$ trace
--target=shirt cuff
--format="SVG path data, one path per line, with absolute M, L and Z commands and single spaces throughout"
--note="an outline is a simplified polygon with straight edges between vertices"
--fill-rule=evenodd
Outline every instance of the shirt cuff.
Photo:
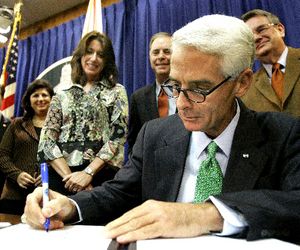
M 212 196 L 209 197 L 209 198 L 211 202 L 215 205 L 224 220 L 223 228 L 222 232 L 214 234 L 220 236 L 227 236 L 239 233 L 245 229 L 248 225 L 247 221 L 246 220 L 242 214 L 234 210 L 225 204 L 221 201 Z
M 82 220 L 83 222 L 83 218 L 81 212 L 81 211 L 77 203 L 77 202 L 70 198 L 69 199 L 76 207 L 78 214 L 78 218 L 80 219 L 76 221 L 71 223 L 72 224 L 76 224 L 81 222 Z

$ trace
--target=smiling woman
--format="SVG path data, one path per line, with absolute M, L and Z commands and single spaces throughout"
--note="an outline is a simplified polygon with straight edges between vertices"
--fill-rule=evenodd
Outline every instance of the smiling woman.
M 0 145 L 0 163 L 1 171 L 7 176 L 1 197 L 1 203 L 6 202 L 7 206 L 12 205 L 11 211 L 15 211 L 17 213 L 22 213 L 26 197 L 35 187 L 40 185 L 40 177 L 37 159 L 36 157 L 40 132 L 44 123 L 51 99 L 54 93 L 50 84 L 44 80 L 36 80 L 29 85 L 23 97 L 22 103 L 25 113 L 23 117 L 15 118 L 5 132 Z
M 38 152 L 40 162 L 46 162 L 50 163 L 49 174 L 49 185 L 51 189 L 66 194 L 71 194 L 84 190 L 88 190 L 95 186 L 101 185 L 103 181 L 113 178 L 117 170 L 122 166 L 124 158 L 124 145 L 126 140 L 128 108 L 127 94 L 125 88 L 117 82 L 118 71 L 115 62 L 115 57 L 111 41 L 106 35 L 98 32 L 89 32 L 82 38 L 74 52 L 71 62 L 71 74 L 72 82 L 67 89 L 57 92 L 52 101 L 41 136 Z

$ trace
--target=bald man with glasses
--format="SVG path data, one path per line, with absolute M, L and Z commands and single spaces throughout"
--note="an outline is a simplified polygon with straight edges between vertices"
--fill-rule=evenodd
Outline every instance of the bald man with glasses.
M 300 117 L 300 49 L 289 47 L 284 43 L 285 31 L 285 27 L 280 21 L 278 17 L 271 13 L 260 9 L 254 9 L 244 14 L 241 18 L 251 29 L 254 35 L 256 52 L 256 57 L 261 63 L 261 68 L 254 74 L 251 87 L 242 99 L 248 108 L 258 111 L 274 111 L 287 113 L 296 117 Z

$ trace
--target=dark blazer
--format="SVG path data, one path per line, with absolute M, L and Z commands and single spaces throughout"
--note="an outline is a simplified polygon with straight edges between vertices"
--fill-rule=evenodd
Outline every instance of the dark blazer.
M 25 200 L 27 195 L 32 191 L 34 187 L 28 187 L 28 189 L 24 189 L 20 187 L 17 183 L 17 179 L 20 173 L 24 171 L 33 176 L 39 172 L 39 166 L 37 160 L 37 150 L 38 146 L 39 138 L 33 125 L 32 120 L 24 120 L 22 117 L 14 119 L 4 134 L 0 146 L 0 167 L 3 172 L 6 176 L 6 179 L 1 198 L 6 199 L 21 200 Z
M 4 133 L 11 121 L 9 120 L 11 119 L 9 119 L 0 113 L 0 140 L 1 142 Z
M 300 49 L 297 49 L 289 47 L 288 52 L 284 80 L 284 85 L 283 106 L 280 102 L 272 88 L 266 71 L 262 66 L 254 75 L 251 87 L 243 97 L 242 99 L 248 108 L 252 109 L 256 111 L 274 111 L 285 112 L 297 117 L 300 117 L 300 53 Z
M 241 236 L 245 237 L 249 240 L 274 237 L 292 241 L 299 239 L 300 227 L 300 120 L 293 118 L 282 113 L 258 113 L 249 110 L 240 102 L 241 111 L 240 117 L 234 136 L 229 160 L 223 186 L 222 194 L 217 196 L 223 202 L 244 215 L 249 225 Z M 135 145 L 127 163 L 117 174 L 115 179 L 99 187 L 94 188 L 92 192 L 81 192 L 72 197 L 79 205 L 85 223 L 89 224 L 104 223 L 115 218 L 131 208 L 149 199 L 176 202 L 185 166 L 191 133 L 185 129 L 179 117 L 176 114 L 163 119 L 157 119 L 150 121 L 144 125 L 139 134 Z
M 9 125 L 10 123 L 10 119 L 7 118 L 0 113 L 0 142 L 1 142 L 3 135 L 5 131 Z M 1 167 L 0 170 L 0 197 L 2 192 L 2 191 L 5 180 L 5 176 L 3 172 L 1 171 Z
M 128 144 L 128 152 L 131 152 L 133 146 L 136 140 L 136 138 L 140 130 L 144 123 L 148 121 L 159 117 L 158 109 L 157 105 L 156 96 L 156 83 L 154 82 L 153 84 L 145 86 L 135 91 L 131 96 L 130 100 L 129 119 L 129 128 L 127 140 Z

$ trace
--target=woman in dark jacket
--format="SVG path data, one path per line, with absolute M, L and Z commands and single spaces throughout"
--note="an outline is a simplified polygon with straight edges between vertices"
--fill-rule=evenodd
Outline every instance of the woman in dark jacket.
M 47 81 L 39 79 L 29 85 L 22 99 L 22 104 L 25 112 L 23 117 L 15 118 L 5 132 L 0 145 L 0 166 L 1 170 L 6 176 L 5 184 L 1 196 L 1 201 L 2 205 L 6 201 L 20 201 L 16 204 L 25 204 L 26 195 L 42 182 L 39 173 L 39 167 L 37 161 L 37 151 L 40 132 L 42 128 L 47 114 L 51 99 L 54 93 L 52 87 Z M 17 209 L 16 207 L 11 209 Z

